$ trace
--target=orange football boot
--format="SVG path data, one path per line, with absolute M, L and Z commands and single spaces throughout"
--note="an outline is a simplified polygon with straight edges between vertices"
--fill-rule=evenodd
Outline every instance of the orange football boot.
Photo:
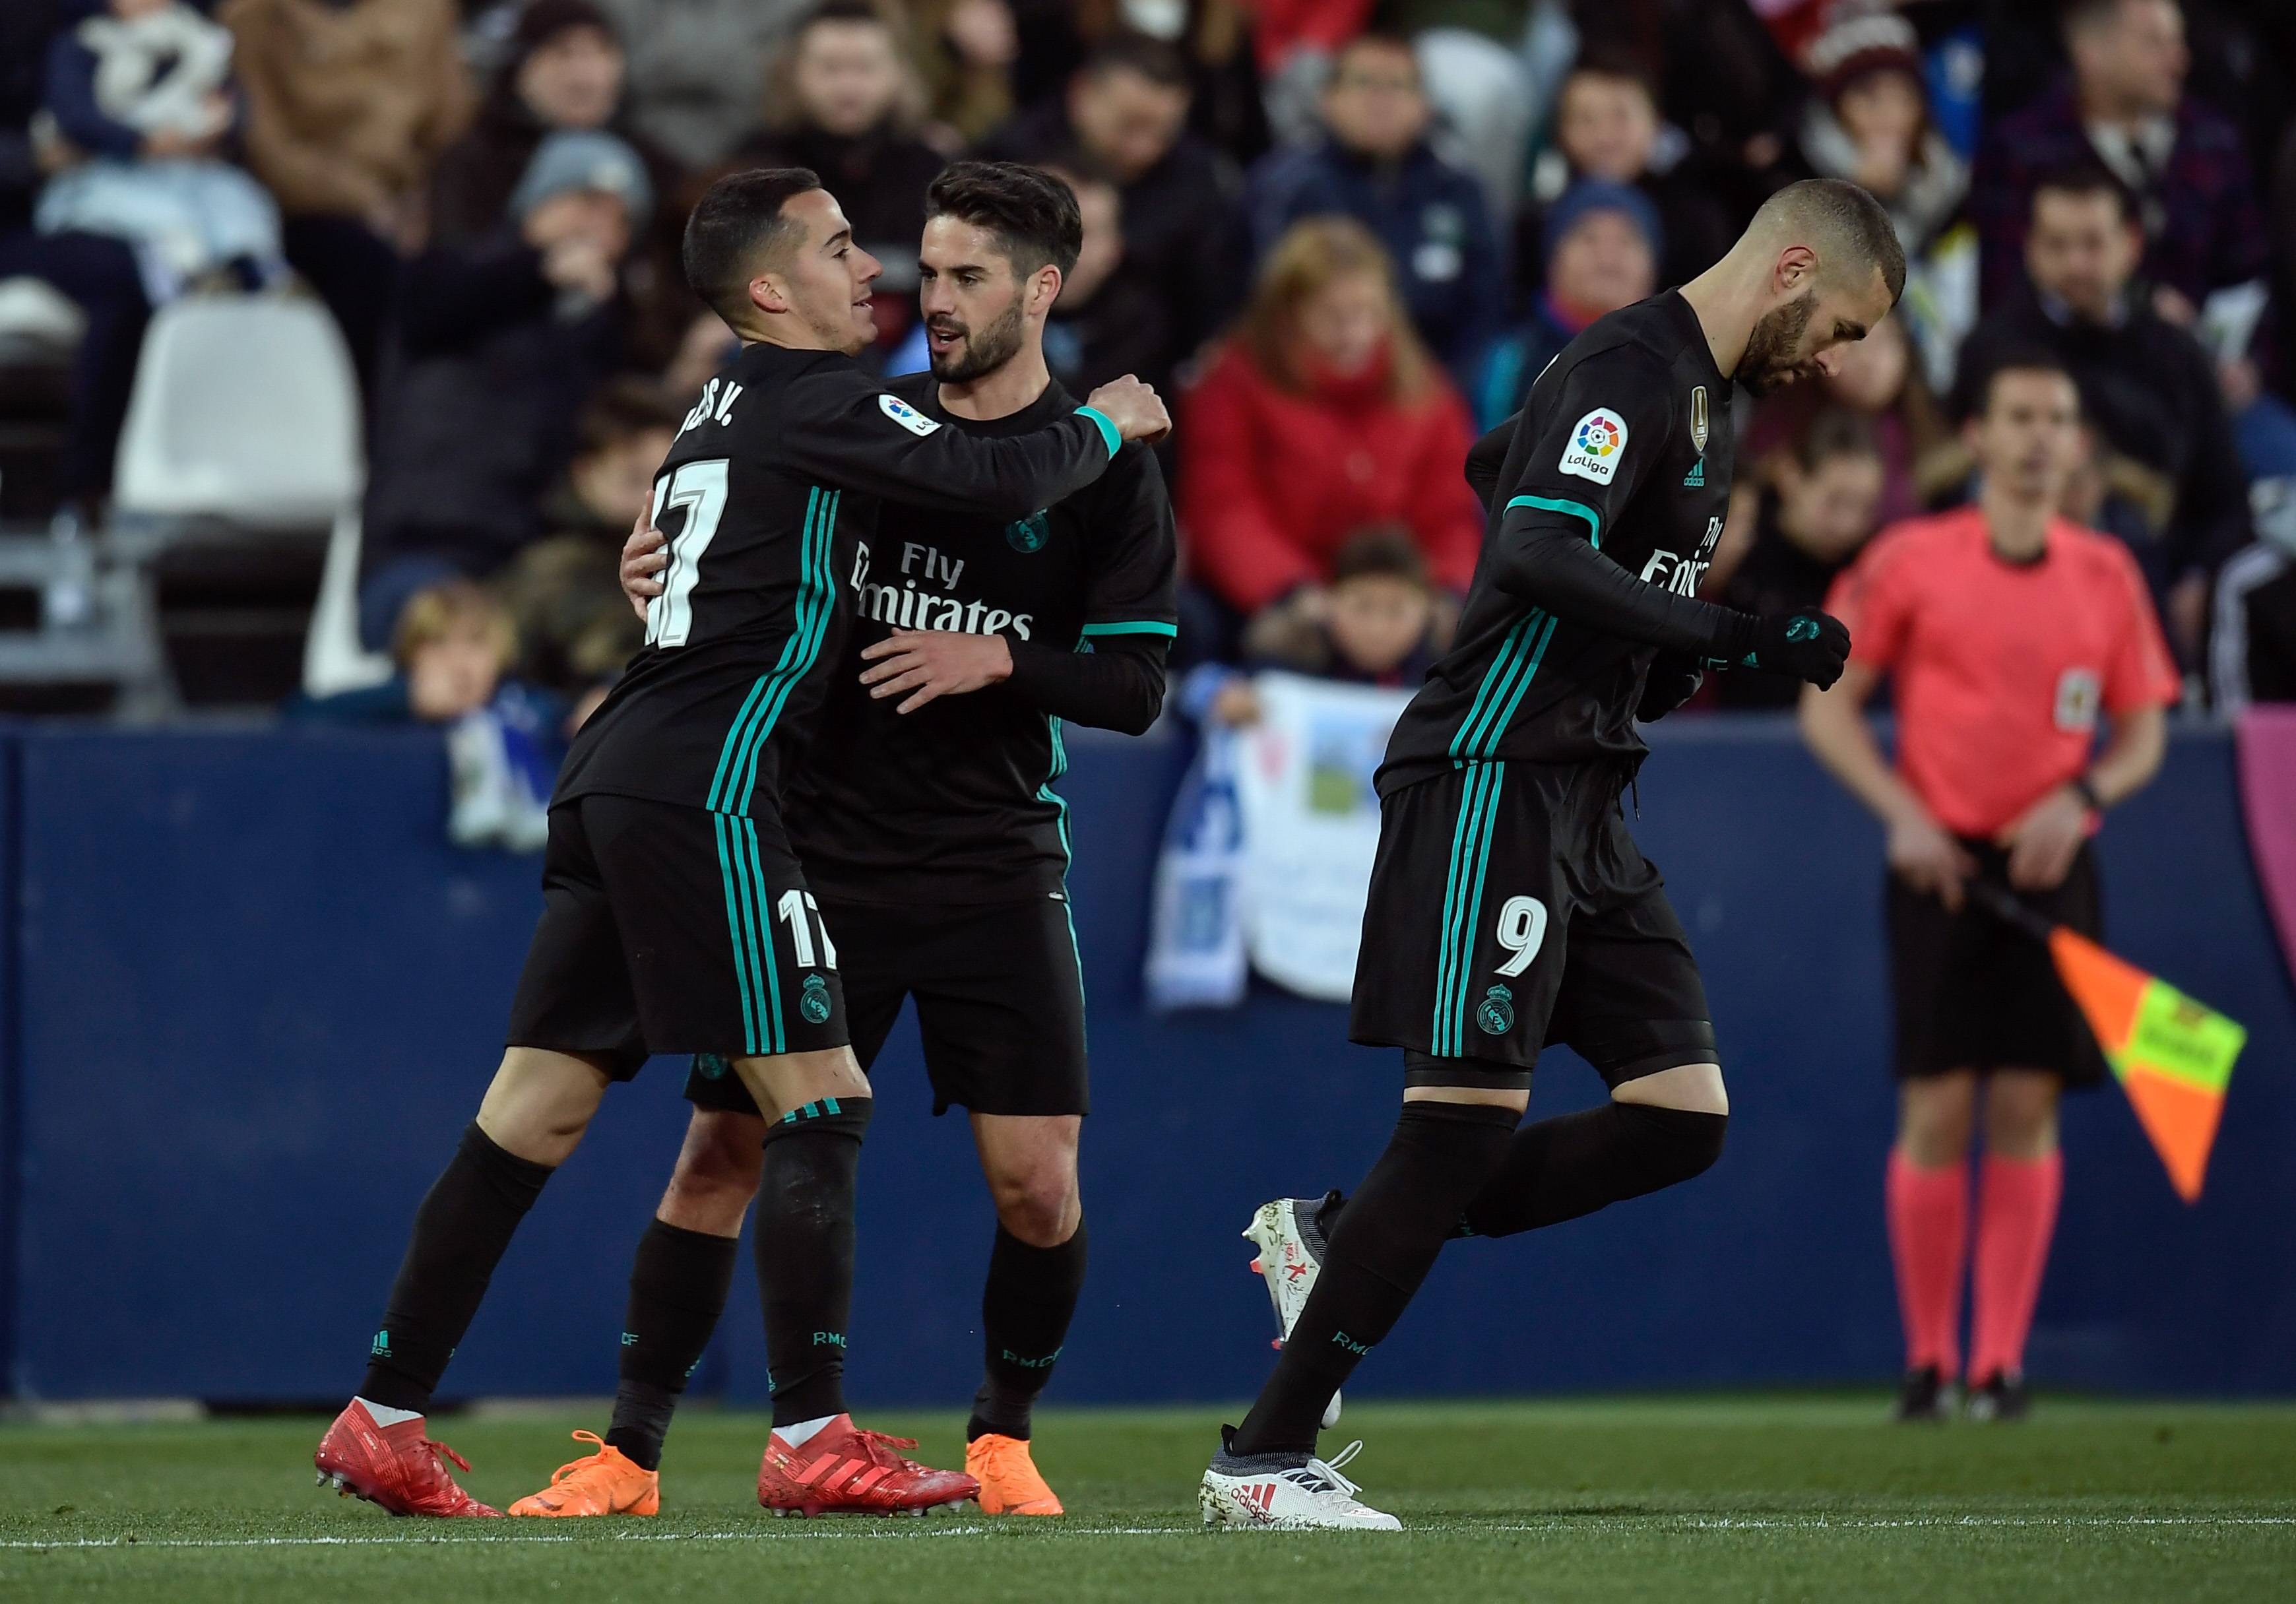
M 931 1468 L 907 1460 L 894 1450 L 916 1446 L 915 1441 L 855 1427 L 849 1415 L 840 1415 L 801 1445 L 792 1447 L 777 1433 L 771 1435 L 759 1468 L 759 1504 L 777 1517 L 796 1513 L 808 1518 L 826 1514 L 856 1514 L 922 1516 L 935 1508 L 952 1508 L 978 1495 L 980 1485 L 970 1475 Z
M 372 1501 L 393 1514 L 434 1517 L 499 1517 L 502 1512 L 475 1501 L 460 1488 L 440 1461 L 444 1458 L 467 1472 L 470 1463 L 446 1444 L 427 1439 L 424 1419 L 419 1416 L 388 1427 L 379 1426 L 361 1402 L 355 1399 L 332 1424 L 313 1458 L 320 1484 Z
M 596 1444 L 599 1452 L 559 1467 L 549 1487 L 511 1505 L 507 1514 L 515 1517 L 580 1517 L 623 1514 L 653 1517 L 660 1509 L 658 1472 L 646 1470 L 594 1434 L 578 1430 L 571 1434 L 574 1439 Z
M 979 1506 L 985 1513 L 1030 1516 L 1062 1516 L 1065 1509 L 1033 1465 L 1029 1441 L 991 1433 L 972 1440 L 967 1446 L 965 1470 L 980 1482 Z

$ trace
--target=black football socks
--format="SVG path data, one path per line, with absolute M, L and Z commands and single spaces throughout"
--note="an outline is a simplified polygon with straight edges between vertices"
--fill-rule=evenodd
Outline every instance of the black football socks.
M 738 1239 L 693 1231 L 655 1219 L 642 1238 L 634 1259 L 619 1363 L 619 1380 L 611 1424 L 604 1440 L 646 1470 L 658 1470 L 670 1418 L 724 1312 L 738 1254 Z
M 1505 1236 L 1583 1216 L 1616 1203 L 1692 1179 L 1711 1166 L 1722 1153 L 1728 1116 L 1633 1103 L 1612 1102 L 1531 1123 L 1517 1132 L 1498 1171 L 1462 1212 L 1464 1232 L 1484 1236 Z
M 998 1225 L 982 1299 L 985 1355 L 984 1376 L 966 1430 L 967 1442 L 992 1433 L 1023 1440 L 1030 1436 L 1032 1406 L 1048 1383 L 1078 1304 L 1086 1272 L 1087 1239 L 1082 1218 L 1068 1241 L 1049 1248 L 1032 1246 Z
M 486 1294 L 493 1271 L 554 1168 L 515 1156 L 499 1147 L 473 1122 L 463 1133 L 455 1156 L 417 1208 L 408 1248 L 391 1289 L 383 1324 L 372 1341 L 369 1364 L 358 1396 L 385 1407 L 426 1413 L 435 1387 Z
M 773 1386 L 773 1425 L 793 1425 L 845 1412 L 841 1384 L 854 1275 L 856 1180 L 861 1144 L 874 1105 L 871 1097 L 820 1099 L 791 1110 L 767 1126 L 753 1240 Z
M 1341 1213 L 1316 1286 L 1283 1349 L 1274 1373 L 1226 1451 L 1236 1456 L 1312 1454 L 1323 1411 L 1363 1355 L 1388 1335 L 1456 1230 L 1458 1215 L 1506 1157 L 1520 1112 L 1495 1106 L 1427 1101 L 1406 1102 L 1389 1146 Z

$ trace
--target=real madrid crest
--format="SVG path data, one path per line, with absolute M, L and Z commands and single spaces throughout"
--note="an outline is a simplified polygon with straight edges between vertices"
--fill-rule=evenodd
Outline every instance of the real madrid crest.
M 1707 389 L 1702 385 L 1693 388 L 1690 399 L 1690 431 L 1694 450 L 1702 456 L 1709 438 L 1709 415 Z

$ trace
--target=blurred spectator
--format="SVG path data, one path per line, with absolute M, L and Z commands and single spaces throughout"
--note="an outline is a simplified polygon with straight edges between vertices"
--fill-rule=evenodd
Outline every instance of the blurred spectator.
M 33 154 L 30 126 L 44 100 L 45 57 L 59 24 L 59 0 L 21 0 L 0 9 L 0 238 L 29 225 L 32 197 L 43 178 Z
M 1307 145 L 1317 138 L 1320 131 L 1316 102 L 1330 75 L 1332 62 L 1339 49 L 1368 24 L 1378 0 L 1258 0 L 1254 14 L 1254 45 L 1262 83 L 1262 94 L 1273 138 L 1281 144 Z
M 759 86 L 766 84 L 770 59 L 815 0 L 595 0 L 601 11 L 611 20 L 625 52 L 629 128 L 687 169 L 707 169 L 721 161 L 739 139 L 757 124 Z
M 644 627 L 619 587 L 619 552 L 636 521 L 650 504 L 654 477 L 677 432 L 681 412 L 649 383 L 624 379 L 606 388 L 583 414 L 575 458 L 542 506 L 545 537 L 520 553 L 495 581 L 518 631 L 518 676 L 526 682 L 575 697 L 611 679 L 643 642 Z
M 668 195 L 678 182 L 678 165 L 627 127 L 622 112 L 627 67 L 619 40 L 606 14 L 589 0 L 535 0 L 520 15 L 493 87 L 471 127 L 439 160 L 431 182 L 430 243 L 452 248 L 488 241 L 503 226 L 512 191 L 528 171 L 539 144 L 553 131 L 607 129 L 617 134 L 644 160 L 652 193 Z M 643 237 L 651 217 L 632 218 L 635 234 Z M 755 108 L 754 84 L 748 104 Z
M 1456 623 L 1456 608 L 1436 595 L 1428 578 L 1426 562 L 1408 528 L 1389 525 L 1357 531 L 1341 542 L 1332 560 L 1331 584 L 1324 588 L 1303 587 L 1258 615 L 1241 643 L 1246 663 L 1353 683 L 1414 689 L 1445 649 Z M 1229 724 L 1250 721 L 1230 717 Z
M 2070 371 L 2080 391 L 2084 415 L 2104 443 L 2138 473 L 2107 472 L 2120 483 L 2148 478 L 2152 488 L 2143 496 L 2156 539 L 2136 555 L 2157 592 L 2164 592 L 2170 637 L 2186 662 L 2195 662 L 2205 621 L 2210 574 L 2249 538 L 2243 475 L 2210 360 L 2188 333 L 2164 320 L 2134 287 L 2144 237 L 2123 189 L 2109 172 L 2091 167 L 2043 178 L 2034 192 L 2023 244 L 2030 281 L 1980 324 L 1963 348 L 1954 412 L 1967 417 L 2006 350 L 2036 347 L 2053 353 Z
M 1636 57 L 1616 50 L 1593 49 L 1580 55 L 1557 97 L 1553 146 L 1542 154 L 1534 174 L 1532 196 L 1541 205 L 1552 204 L 1577 178 L 1587 177 L 1635 185 L 1649 197 L 1659 215 L 1663 249 L 1658 266 L 1658 288 L 1685 283 L 1720 259 L 1739 232 L 1727 210 L 1686 159 L 1691 143 L 1681 130 L 1662 122 L 1652 80 Z M 1538 267 L 1545 262 L 1542 213 L 1527 210 L 1518 236 L 1518 262 L 1524 267 Z M 1518 271 L 1524 284 L 1536 289 L 1535 276 Z
M 1814 176 L 1854 180 L 1881 200 L 1888 210 L 1909 262 L 1909 284 L 1899 311 L 1942 383 L 1956 350 L 1977 317 L 1975 239 L 1967 227 L 1952 228 L 1970 185 L 1967 167 L 1931 120 L 1918 37 L 1912 24 L 1874 0 L 1849 0 L 1833 8 L 1830 24 L 1810 42 L 1801 59 L 1817 90 L 1805 109 L 1800 136 L 1800 159 Z
M 1802 155 L 1816 176 L 1852 179 L 1883 202 L 1909 259 L 1926 250 L 1952 217 L 1968 187 L 1968 170 L 1929 121 L 1919 38 L 1911 22 L 1879 6 L 1836 6 L 1833 21 L 1809 45 L 1802 60 L 1818 91 L 1804 111 L 1800 142 Z
M 1549 210 L 1544 231 L 1546 253 L 1543 283 L 1531 316 L 1521 328 L 1496 342 L 1478 380 L 1475 394 L 1480 425 L 1488 430 L 1521 408 L 1529 387 L 1555 355 L 1599 317 L 1654 294 L 1657 261 L 1662 250 L 1658 213 L 1641 190 L 1604 179 L 1580 179 Z
M 882 341 L 892 344 L 915 320 L 919 240 L 924 219 L 924 191 L 945 164 L 942 155 L 914 135 L 923 95 L 884 17 L 869 0 L 826 0 L 803 20 L 776 68 L 776 90 L 767 103 L 783 109 L 783 120 L 753 134 L 737 147 L 733 160 L 741 167 L 804 167 L 817 172 L 852 226 L 855 241 L 883 264 L 874 304 Z
M 1011 115 L 1015 104 L 1015 79 L 1024 48 L 1013 6 L 1004 0 L 898 0 L 910 21 L 908 46 L 926 87 L 928 114 L 954 143 L 976 142 Z M 1020 10 L 1052 12 L 1065 31 L 1072 7 L 1064 0 L 1055 4 L 1021 6 Z
M 422 192 L 431 162 L 464 129 L 472 95 L 457 43 L 451 0 L 226 0 L 216 13 L 237 40 L 236 68 L 247 99 L 246 158 L 282 207 L 285 257 L 325 301 L 343 331 L 364 383 L 371 390 L 384 324 L 396 286 L 399 251 L 420 242 Z
M 1267 151 L 1271 136 L 1253 42 L 1259 0 L 1015 0 L 1013 5 L 1019 49 L 1012 68 L 1012 97 L 1024 106 L 1059 90 L 1095 45 L 1115 31 L 1128 30 L 1169 44 L 1188 70 L 1191 101 L 1188 126 L 1198 136 L 1240 164 L 1248 164 Z
M 1348 532 L 1378 522 L 1408 527 L 1437 584 L 1464 592 L 1481 543 L 1483 511 L 1459 472 L 1472 434 L 1465 407 L 1420 343 L 1401 308 L 1386 254 L 1361 224 L 1334 216 L 1296 223 L 1263 264 L 1254 300 L 1203 382 L 1186 400 L 1179 504 L 1192 577 L 1234 616 L 1249 618 L 1300 587 L 1328 584 L 1337 547 Z M 1210 620 L 1199 621 L 1200 634 L 1217 633 Z
M 220 154 L 237 121 L 230 33 L 178 0 L 79 0 L 80 19 L 49 45 L 43 110 L 32 130 L 40 161 L 53 175 L 37 199 L 34 222 L 42 234 L 94 234 L 123 240 L 133 249 L 147 300 L 160 304 L 209 276 L 228 272 L 250 288 L 284 277 L 277 208 L 263 188 Z
M 1439 158 L 1426 141 L 1430 113 L 1413 50 L 1396 36 L 1365 32 L 1342 47 L 1321 101 L 1325 136 L 1313 149 L 1274 152 L 1252 170 L 1244 207 L 1256 257 L 1264 256 L 1293 222 L 1305 216 L 1336 213 L 1354 217 L 1380 238 L 1396 265 L 1407 308 L 1423 340 L 1463 384 L 1470 381 L 1500 325 L 1504 292 L 1497 246 L 1477 180 Z
M 1739 446 L 1740 462 L 1755 465 L 1758 478 L 1763 464 L 1805 436 L 1817 414 L 1840 407 L 1866 419 L 1886 471 L 1876 520 L 1882 526 L 1915 515 L 1965 481 L 1971 465 L 1966 449 L 1956 439 L 1915 363 L 1901 318 L 1894 314 L 1874 327 L 1865 339 L 1840 349 L 1834 369 L 1813 382 L 1790 386 L 1759 403 Z M 1732 542 L 1726 533 L 1718 563 Z
M 1551 100 L 1578 45 L 1578 33 L 1562 0 L 1386 0 L 1374 12 L 1374 23 L 1412 41 L 1441 122 L 1455 140 L 1456 155 L 1479 177 L 1490 213 L 1504 224 L 1512 218 L 1521 196 L 1523 167 L 1531 130 L 1544 120 Z
M 1780 170 L 1781 159 L 1790 147 L 1808 91 L 1808 83 L 1745 0 L 1635 0 L 1625 6 L 1579 5 L 1575 10 L 1589 51 L 1629 51 L 1643 61 L 1661 65 L 1658 103 L 1663 117 L 1687 135 L 1689 151 L 1681 162 L 1724 208 L 1728 221 L 1725 248 L 1767 195 L 1791 175 Z
M 594 131 L 554 133 L 543 142 L 509 202 L 513 226 L 480 246 L 436 247 L 408 266 L 397 360 L 382 388 L 367 499 L 360 628 L 370 646 L 388 638 L 404 596 L 451 573 L 484 578 L 541 533 L 539 502 L 571 456 L 575 421 L 612 363 L 622 308 L 619 274 L 630 243 L 632 218 L 647 216 L 652 202 L 641 158 L 613 135 Z
M 1759 613 L 1823 608 L 1833 582 L 1882 525 L 1878 514 L 1885 478 L 1884 464 L 1872 425 L 1863 415 L 1843 409 L 1828 409 L 1812 415 L 1794 442 L 1770 465 L 1768 485 L 1760 490 L 1751 545 L 1733 572 L 1723 572 L 1719 554 L 1700 588 L 1730 607 Z M 1718 702 L 1729 709 L 1786 709 L 1799 702 L 1800 686 L 1781 676 L 1737 673 L 1714 676 Z
M 2183 92 L 2189 64 L 2182 13 L 2175 0 L 2077 0 L 2065 12 L 2065 42 L 2072 62 L 2072 76 L 2032 106 L 1994 122 L 1981 144 L 1971 209 L 1982 235 L 1983 302 L 1988 308 L 2015 294 L 2022 262 L 2030 196 L 2046 174 L 2099 160 L 2136 196 L 2144 245 L 2142 270 L 2150 284 L 2177 298 L 2166 306 L 2175 322 L 2189 325 L 2210 292 L 2264 277 L 2269 249 L 2248 160 L 2236 129 L 2221 115 Z
M 1099 44 L 1061 97 L 1024 113 L 991 133 L 980 152 L 985 158 L 1091 170 L 1105 176 L 1121 194 L 1124 251 L 1115 275 L 1144 319 L 1136 347 L 1145 359 L 1131 371 L 1160 390 L 1169 390 L 1172 370 L 1221 326 L 1237 299 L 1240 251 L 1233 223 L 1232 174 L 1217 152 L 1184 130 L 1190 103 L 1185 67 L 1170 46 L 1135 33 L 1119 31 Z
M 451 581 L 419 589 L 407 599 L 389 641 L 396 671 L 389 680 L 373 687 L 320 697 L 297 695 L 284 711 L 291 722 L 345 726 L 449 723 L 487 706 L 495 697 L 516 654 L 516 635 L 509 616 L 488 590 L 469 581 Z

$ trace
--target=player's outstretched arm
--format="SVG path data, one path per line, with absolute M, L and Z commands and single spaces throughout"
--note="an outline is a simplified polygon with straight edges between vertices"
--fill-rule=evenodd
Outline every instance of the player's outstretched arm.
M 1114 413 L 1089 406 L 1031 434 L 992 438 L 944 426 L 849 369 L 808 376 L 791 387 L 785 424 L 777 445 L 792 469 L 843 488 L 929 508 L 983 512 L 1004 517 L 1022 517 L 1083 489 L 1104 473 L 1124 440 L 1157 438 L 1170 424 L 1152 390 L 1135 380 L 1119 381 L 1095 392 Z

